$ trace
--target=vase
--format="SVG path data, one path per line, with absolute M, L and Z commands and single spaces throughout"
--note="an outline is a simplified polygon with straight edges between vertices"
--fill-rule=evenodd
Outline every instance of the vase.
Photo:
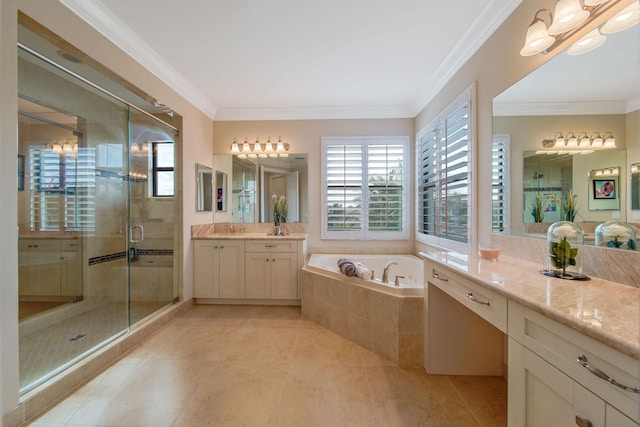
M 275 213 L 274 218 L 274 230 L 273 234 L 276 235 L 282 235 L 282 229 L 279 215 Z
M 547 230 L 547 245 L 548 249 L 547 264 L 547 269 L 542 271 L 542 274 L 552 277 L 573 280 L 588 280 L 589 278 L 583 272 L 584 235 L 584 231 L 578 224 L 568 221 L 560 221 L 550 225 Z
M 596 246 L 624 249 L 637 250 L 637 245 L 636 234 L 634 228 L 624 222 L 612 220 L 603 223 L 597 226 L 595 230 L 595 242 Z

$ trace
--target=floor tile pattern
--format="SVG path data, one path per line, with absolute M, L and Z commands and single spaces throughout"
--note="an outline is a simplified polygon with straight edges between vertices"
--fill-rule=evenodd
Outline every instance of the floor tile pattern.
M 299 307 L 233 306 L 200 305 L 174 319 L 98 376 L 77 390 L 30 424 L 35 427 L 54 426 L 184 426 L 188 427 L 213 426 L 423 426 L 506 426 L 506 384 L 501 377 L 429 376 L 421 369 L 399 368 L 365 349 L 302 317 Z

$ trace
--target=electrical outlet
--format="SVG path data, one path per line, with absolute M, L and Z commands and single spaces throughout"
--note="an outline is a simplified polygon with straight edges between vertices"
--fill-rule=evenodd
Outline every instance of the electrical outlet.
M 640 220 L 640 210 L 637 210 L 633 211 L 633 219 L 636 220 Z
M 614 211 L 613 212 L 613 216 L 612 214 L 613 219 L 620 219 L 620 211 L 618 210 Z

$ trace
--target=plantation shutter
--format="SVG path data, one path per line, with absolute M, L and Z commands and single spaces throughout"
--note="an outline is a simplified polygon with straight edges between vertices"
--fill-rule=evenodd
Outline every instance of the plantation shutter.
M 73 155 L 62 155 L 43 148 L 31 148 L 29 154 L 29 161 L 30 171 L 29 175 L 30 203 L 30 229 L 34 231 L 93 231 L 95 227 L 95 148 L 81 148 Z
M 438 118 L 425 127 L 418 135 L 417 153 L 418 157 L 418 232 L 438 239 L 442 238 L 462 243 L 469 243 L 470 215 L 471 169 L 470 142 L 470 93 L 466 93 Z
M 508 190 L 509 186 L 509 135 L 494 135 L 492 150 L 492 230 L 495 232 L 502 232 L 509 229 L 509 194 Z
M 403 227 L 403 208 L 404 168 L 404 150 L 402 145 L 369 145 L 367 154 L 368 168 L 367 172 L 368 178 L 368 230 L 373 231 L 401 231 Z
M 326 212 L 327 230 L 331 232 L 356 231 L 362 229 L 363 213 L 363 144 L 336 144 L 325 146 L 326 202 Z

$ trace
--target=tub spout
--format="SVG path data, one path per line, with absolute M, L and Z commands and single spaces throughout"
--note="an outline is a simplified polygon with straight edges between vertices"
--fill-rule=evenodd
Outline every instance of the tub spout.
M 392 265 L 397 265 L 397 262 L 393 261 L 389 261 L 384 267 L 381 281 L 384 283 L 388 283 L 388 276 L 389 270 Z

